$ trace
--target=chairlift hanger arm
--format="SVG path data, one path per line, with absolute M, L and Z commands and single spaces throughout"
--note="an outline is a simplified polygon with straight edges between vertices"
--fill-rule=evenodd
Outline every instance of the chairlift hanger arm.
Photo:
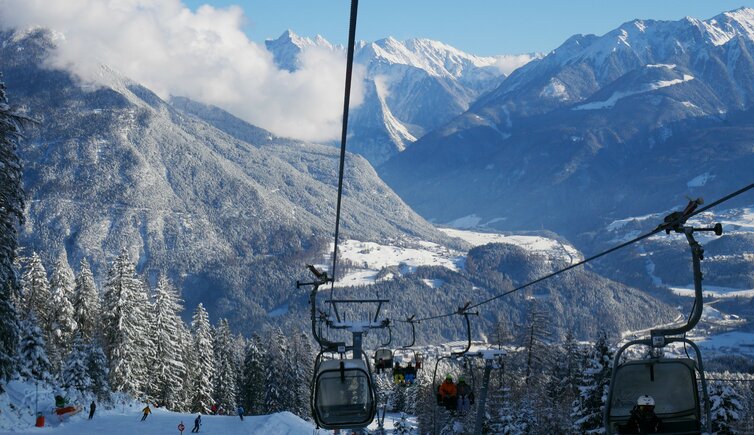
M 415 327 L 415 323 L 416 323 L 414 319 L 415 316 L 411 316 L 410 318 L 407 318 L 405 322 L 410 324 L 411 326 L 412 336 L 411 344 L 401 347 L 405 349 L 413 347 L 415 343 L 416 334 Z
M 463 351 L 459 352 L 451 352 L 451 355 L 456 356 L 462 356 L 467 353 L 470 349 L 471 345 L 471 336 L 469 315 L 478 315 L 478 312 L 469 312 L 468 309 L 470 302 L 467 302 L 464 306 L 459 308 L 456 314 L 459 314 L 464 316 L 466 326 L 467 338 L 467 347 Z
M 667 340 L 666 336 L 685 334 L 687 332 L 693 329 L 701 318 L 703 311 L 703 290 L 702 285 L 703 275 L 701 269 L 701 260 L 703 260 L 704 249 L 694 238 L 694 232 L 713 232 L 718 236 L 722 234 L 723 230 L 721 224 L 717 223 L 713 227 L 707 228 L 697 228 L 690 226 L 678 226 L 665 230 L 669 233 L 671 229 L 678 233 L 683 233 L 686 237 L 689 244 L 692 255 L 693 269 L 693 275 L 695 291 L 695 300 L 693 310 L 685 325 L 675 328 L 652 330 L 650 332 L 655 347 L 661 347 L 665 345 Z

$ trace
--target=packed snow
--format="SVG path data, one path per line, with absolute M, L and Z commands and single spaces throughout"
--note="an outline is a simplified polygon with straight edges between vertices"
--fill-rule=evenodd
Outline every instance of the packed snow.
M 705 284 L 703 287 L 703 293 L 706 297 L 725 298 L 729 298 L 744 297 L 749 298 L 754 297 L 754 289 L 737 289 L 725 287 L 709 285 Z M 682 296 L 694 297 L 694 285 L 690 285 L 682 287 L 668 287 L 675 294 Z
M 573 108 L 573 110 L 591 110 L 611 108 L 621 99 L 631 96 L 641 94 L 693 80 L 693 76 L 687 74 L 683 74 L 682 78 L 670 80 L 663 80 L 650 83 L 634 90 L 622 91 L 614 92 L 607 100 L 601 101 L 596 101 L 580 105 Z
M 459 238 L 467 242 L 473 246 L 479 246 L 491 243 L 497 243 L 512 244 L 533 252 L 550 255 L 559 254 L 569 257 L 572 261 L 578 261 L 583 258 L 580 252 L 574 247 L 554 239 L 539 236 L 517 235 L 507 235 L 496 233 L 491 233 L 468 231 L 449 228 L 441 228 L 440 230 L 449 236 Z
M 339 244 L 339 258 L 345 266 L 341 266 L 343 274 L 336 277 L 335 287 L 372 285 L 379 280 L 387 280 L 395 278 L 395 274 L 391 272 L 384 273 L 383 268 L 398 267 L 400 274 L 412 273 L 418 266 L 439 266 L 455 271 L 461 270 L 465 263 L 466 253 L 431 242 L 412 240 L 397 241 L 392 245 L 383 245 L 373 242 L 365 242 L 354 240 L 347 240 Z M 539 236 L 517 235 L 508 235 L 444 228 L 440 230 L 449 236 L 461 239 L 473 246 L 495 243 L 513 244 L 535 253 L 545 255 L 550 258 L 563 259 L 571 263 L 582 260 L 583 256 L 575 247 L 557 240 Z M 328 271 L 331 260 L 331 254 L 327 253 L 317 267 Z M 443 283 L 438 280 L 424 280 L 425 284 L 431 288 L 439 288 Z M 278 307 L 270 314 L 284 313 L 285 307 Z

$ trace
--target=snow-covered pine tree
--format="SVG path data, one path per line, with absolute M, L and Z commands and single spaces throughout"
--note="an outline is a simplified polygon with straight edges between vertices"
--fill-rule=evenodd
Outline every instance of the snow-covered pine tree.
M 264 360 L 264 384 L 265 397 L 264 401 L 265 405 L 264 413 L 275 413 L 288 410 L 292 401 L 293 394 L 297 389 L 296 381 L 290 376 L 289 340 L 282 332 L 279 328 L 276 328 L 270 332 L 270 338 L 266 341 L 269 343 Z
M 88 362 L 89 356 L 89 347 L 80 334 L 76 333 L 72 341 L 72 348 L 63 365 L 60 377 L 64 388 L 74 388 L 81 392 L 87 392 L 92 390 L 92 381 L 89 372 Z
M 54 372 L 59 372 L 71 348 L 73 336 L 77 328 L 72 301 L 74 289 L 74 275 L 63 253 L 55 263 L 50 280 L 50 290 L 51 296 L 48 302 L 50 317 L 50 334 L 48 344 L 48 355 Z
M 141 381 L 141 391 L 143 391 L 142 397 L 144 401 L 153 401 L 156 389 L 155 380 L 152 369 L 155 365 L 156 361 L 155 333 L 154 329 L 155 321 L 154 316 L 153 299 L 149 285 L 145 278 L 139 280 L 140 284 L 140 290 L 137 294 L 136 300 L 138 311 L 142 316 L 141 324 L 144 325 L 144 334 L 137 336 L 137 341 L 140 348 L 142 361 L 139 366 L 138 377 Z
M 184 310 L 177 290 L 164 275 L 161 275 L 157 283 L 153 307 L 155 356 L 154 365 L 149 369 L 154 376 L 155 391 L 154 395 L 158 402 L 170 409 L 176 409 L 180 401 L 179 395 L 183 385 L 182 380 L 186 373 L 181 346 L 182 322 L 179 314 Z
M 91 380 L 91 392 L 96 395 L 97 399 L 100 401 L 108 400 L 110 396 L 110 388 L 108 380 L 109 371 L 107 359 L 103 350 L 95 339 L 88 347 L 87 363 L 88 373 Z
M 723 435 L 738 434 L 734 427 L 736 422 L 740 420 L 743 409 L 742 396 L 736 389 L 732 382 L 718 381 L 711 381 L 709 385 L 710 412 L 712 423 L 712 427 L 713 433 Z M 725 373 L 721 378 L 731 377 L 729 373 Z
M 197 369 L 198 363 L 198 358 L 194 349 L 194 342 L 193 337 L 187 326 L 182 321 L 179 327 L 179 349 L 185 369 L 185 374 L 182 379 L 182 387 L 177 397 L 176 410 L 186 412 L 191 411 L 194 391 L 194 382 L 198 377 L 198 373 Z
M 141 347 L 148 330 L 147 319 L 142 300 L 145 296 L 141 281 L 137 278 L 134 265 L 130 261 L 127 253 L 124 249 L 119 256 L 113 261 L 104 287 L 103 310 L 102 320 L 106 355 L 109 361 L 109 382 L 112 389 L 117 392 L 124 392 L 138 397 L 143 395 L 144 376 L 146 375 L 145 364 L 145 352 Z
M 253 334 L 247 345 L 244 361 L 243 380 L 241 388 L 241 398 L 243 407 L 252 415 L 264 414 L 265 381 L 264 374 L 264 355 L 260 349 L 261 339 L 257 334 Z
M 521 330 L 520 344 L 525 350 L 525 355 L 526 359 L 525 364 L 526 369 L 525 374 L 525 384 L 529 385 L 533 376 L 537 381 L 541 383 L 542 379 L 542 368 L 548 361 L 549 351 L 552 333 L 549 327 L 550 321 L 544 310 L 540 307 L 536 300 L 532 300 L 529 304 L 527 322 Z
M 292 338 L 291 344 L 292 352 L 289 358 L 293 372 L 292 375 L 295 379 L 296 388 L 293 407 L 290 411 L 302 418 L 306 418 L 311 414 L 310 405 L 310 385 L 313 375 L 313 366 L 312 362 L 315 357 L 314 351 L 308 334 L 302 332 Z
M 22 295 L 22 305 L 20 309 L 20 315 L 21 319 L 27 319 L 33 311 L 39 327 L 44 331 L 48 331 L 50 327 L 50 318 L 51 314 L 48 309 L 51 296 L 50 291 L 50 285 L 47 277 L 47 273 L 38 254 L 34 251 L 31 256 L 27 259 L 25 269 L 21 279 Z
M 590 434 L 599 434 L 604 433 L 603 420 L 603 411 L 612 371 L 612 359 L 614 353 L 610 347 L 605 333 L 601 332 L 592 348 L 589 352 L 582 372 L 579 384 L 579 397 L 574 402 L 571 415 L 573 422 L 573 429 L 579 433 Z
M 100 335 L 101 302 L 99 292 L 96 286 L 90 266 L 86 259 L 81 259 L 79 274 L 76 276 L 73 301 L 74 311 L 74 319 L 78 326 L 78 330 L 84 340 L 88 342 L 92 342 L 93 338 Z
M 572 425 L 570 415 L 573 402 L 579 395 L 578 385 L 579 381 L 580 363 L 584 358 L 583 352 L 576 341 L 573 334 L 568 332 L 562 348 L 556 350 L 556 354 L 554 359 L 546 388 L 549 413 L 550 431 L 560 433 L 567 433 Z
M 11 300 L 18 294 L 18 281 L 13 267 L 16 256 L 17 242 L 16 226 L 23 223 L 24 201 L 22 187 L 22 169 L 20 160 L 16 151 L 18 141 L 21 136 L 19 125 L 23 118 L 9 107 L 6 92 L 6 88 L 0 77 L 0 382 L 0 392 L 2 392 L 4 381 L 10 379 L 16 368 L 15 358 L 19 339 L 19 329 L 17 313 Z
M 192 406 L 192 412 L 200 412 L 206 414 L 210 412 L 211 407 L 214 403 L 212 395 L 214 390 L 212 382 L 214 375 L 214 352 L 208 313 L 200 302 L 195 311 L 192 320 L 192 329 L 194 340 L 194 350 L 197 358 L 196 365 L 195 378 L 193 383 Z
M 51 366 L 47 356 L 43 333 L 37 324 L 36 318 L 33 312 L 28 317 L 20 322 L 21 328 L 21 333 L 20 348 L 18 353 L 20 362 L 20 374 L 28 380 L 47 381 L 51 379 L 50 370 Z
M 233 340 L 232 353 L 233 363 L 236 369 L 236 399 L 238 404 L 242 404 L 242 399 L 241 394 L 244 375 L 244 361 L 247 343 L 247 341 L 240 332 L 234 336 Z M 247 408 L 244 408 L 245 412 L 248 412 Z
M 215 330 L 214 345 L 214 350 L 215 358 L 214 365 L 215 369 L 213 382 L 215 391 L 214 396 L 218 407 L 229 413 L 233 413 L 237 406 L 237 399 L 236 395 L 238 388 L 238 381 L 236 377 L 237 370 L 234 363 L 233 347 L 234 343 L 233 336 L 230 330 L 227 319 L 222 319 Z

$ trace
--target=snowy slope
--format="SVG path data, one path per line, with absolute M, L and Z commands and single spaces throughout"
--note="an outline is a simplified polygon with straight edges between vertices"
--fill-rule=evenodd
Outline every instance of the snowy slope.
M 339 244 L 339 258 L 348 264 L 348 272 L 336 281 L 336 286 L 343 287 L 375 284 L 379 279 L 392 279 L 391 275 L 378 278 L 381 269 L 393 266 L 401 266 L 401 273 L 410 273 L 419 266 L 441 266 L 454 271 L 462 269 L 465 262 L 464 252 L 435 243 L 404 238 L 392 244 L 347 240 Z M 455 229 L 445 228 L 440 230 L 451 237 L 460 239 L 473 247 L 493 243 L 514 244 L 529 252 L 543 255 L 556 261 L 569 263 L 580 260 L 584 257 L 575 247 L 547 237 L 520 235 L 505 235 L 497 233 L 486 233 Z M 318 267 L 329 270 L 330 256 L 326 255 Z M 428 279 L 426 283 L 429 287 L 436 288 L 439 284 Z

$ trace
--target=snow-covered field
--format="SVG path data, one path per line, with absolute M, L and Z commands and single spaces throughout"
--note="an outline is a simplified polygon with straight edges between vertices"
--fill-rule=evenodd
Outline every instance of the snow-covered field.
M 754 297 L 754 289 L 735 289 L 727 287 L 708 285 L 703 285 L 703 292 L 706 297 L 724 298 L 745 297 Z M 682 287 L 668 287 L 672 292 L 678 295 L 692 297 L 694 297 L 694 287 L 692 283 L 690 285 Z
M 456 271 L 464 268 L 466 253 L 431 242 L 412 240 L 399 241 L 392 245 L 382 245 L 377 243 L 347 240 L 339 244 L 339 259 L 351 262 L 351 269 L 343 276 L 337 277 L 336 287 L 367 285 L 374 284 L 381 269 L 388 267 L 400 267 L 400 273 L 411 273 L 417 266 L 440 266 Z M 439 229 L 449 236 L 461 239 L 473 246 L 478 246 L 491 243 L 501 243 L 514 244 L 530 251 L 553 258 L 563 258 L 570 262 L 580 261 L 584 256 L 574 247 L 549 238 L 538 236 L 510 235 L 445 228 Z M 327 254 L 318 267 L 329 271 L 331 260 L 331 254 Z M 435 288 L 442 283 L 434 282 L 427 282 L 428 286 Z M 393 276 L 388 275 L 382 279 L 389 279 Z
M 23 433 L 46 433 L 58 435 L 106 434 L 111 435 L 136 435 L 179 434 L 178 425 L 182 422 L 185 427 L 184 434 L 190 433 L 196 415 L 176 413 L 157 408 L 144 422 L 140 421 L 141 415 L 138 409 L 126 408 L 126 413 L 116 410 L 98 412 L 92 420 L 88 420 L 85 411 L 64 422 L 56 422 L 43 428 L 34 427 L 33 423 L 17 427 L 14 432 L 0 432 L 0 434 Z M 313 426 L 290 413 L 284 412 L 270 415 L 247 417 L 242 421 L 236 416 L 218 416 L 208 415 L 202 417 L 202 425 L 199 433 L 221 435 L 246 434 L 275 435 L 316 434 Z M 330 433 L 323 430 L 319 433 Z
M 191 433 L 197 414 L 179 413 L 152 407 L 152 412 L 145 421 L 141 421 L 143 404 L 137 402 L 121 403 L 113 409 L 105 409 L 100 403 L 92 420 L 88 420 L 88 407 L 78 414 L 62 419 L 52 413 L 52 392 L 47 388 L 40 388 L 38 406 L 35 384 L 15 381 L 8 384 L 6 393 L 0 396 L 0 435 L 23 433 L 70 435 L 104 434 L 113 435 L 149 435 L 180 434 L 178 427 L 181 422 L 184 426 L 184 434 Z M 333 433 L 326 430 L 315 430 L 314 425 L 289 412 L 284 412 L 269 415 L 255 416 L 245 416 L 243 421 L 237 416 L 203 415 L 199 433 L 221 435 L 323 435 Z M 387 413 L 384 420 L 384 428 L 389 432 L 400 419 L 400 413 Z M 35 427 L 36 418 L 33 411 L 38 408 L 45 418 L 45 427 Z M 415 417 L 409 416 L 408 420 L 415 428 L 417 423 Z M 376 429 L 378 424 L 376 418 L 369 428 Z

